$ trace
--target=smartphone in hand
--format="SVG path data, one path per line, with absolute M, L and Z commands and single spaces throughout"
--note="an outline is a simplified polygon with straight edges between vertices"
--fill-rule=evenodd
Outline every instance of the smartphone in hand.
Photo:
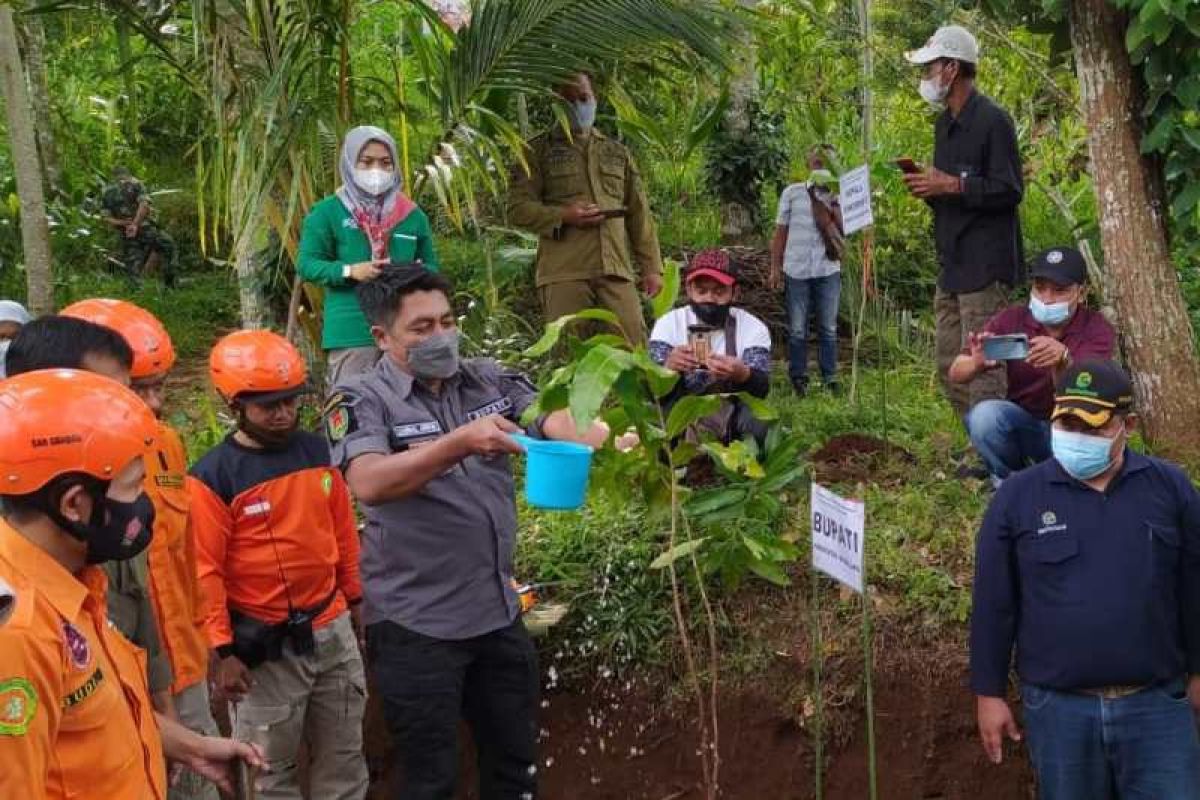
M 921 167 L 910 157 L 903 157 L 895 160 L 894 163 L 900 170 L 906 174 L 916 174 L 922 171 Z
M 601 210 L 600 215 L 607 219 L 616 219 L 625 218 L 629 211 L 625 208 L 613 208 L 615 209 Z
M 992 361 L 1023 360 L 1029 355 L 1029 342 L 1027 334 L 990 335 L 982 340 L 983 352 L 986 360 Z
M 699 324 L 700 325 L 689 325 L 688 332 L 689 345 L 698 363 L 703 367 L 707 366 L 708 357 L 711 352 L 711 337 L 715 330 L 711 326 Z

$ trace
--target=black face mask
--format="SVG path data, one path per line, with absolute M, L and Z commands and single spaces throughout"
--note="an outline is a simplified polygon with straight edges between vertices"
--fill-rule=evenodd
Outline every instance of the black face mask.
M 691 302 L 690 305 L 697 318 L 703 323 L 718 328 L 724 328 L 731 311 L 731 304 L 704 303 Z
M 48 510 L 48 515 L 64 530 L 87 545 L 86 563 L 91 564 L 129 560 L 144 551 L 151 542 L 155 517 L 155 508 L 147 495 L 142 493 L 132 502 L 118 501 L 106 495 L 107 484 L 100 483 L 87 490 L 93 501 L 93 508 L 90 520 L 85 523 L 67 519 L 61 515 L 56 504 Z
M 277 451 L 286 449 L 299 426 L 299 417 L 292 426 L 284 430 L 277 430 L 263 427 L 250 422 L 245 413 L 244 409 L 238 408 L 238 428 L 265 449 Z

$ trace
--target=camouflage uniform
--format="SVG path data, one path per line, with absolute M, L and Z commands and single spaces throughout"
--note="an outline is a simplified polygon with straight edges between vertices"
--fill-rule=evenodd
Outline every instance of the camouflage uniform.
M 161 255 L 163 280 L 168 286 L 173 284 L 176 252 L 175 242 L 148 217 L 141 223 L 137 236 L 127 239 L 122 229 L 116 231 L 120 244 L 120 259 L 128 276 L 135 280 L 141 277 L 147 260 L 155 250 Z M 141 203 L 149 203 L 149 196 L 141 182 L 131 177 L 118 180 L 105 187 L 102 194 L 101 203 L 106 214 L 114 219 L 134 220 Z

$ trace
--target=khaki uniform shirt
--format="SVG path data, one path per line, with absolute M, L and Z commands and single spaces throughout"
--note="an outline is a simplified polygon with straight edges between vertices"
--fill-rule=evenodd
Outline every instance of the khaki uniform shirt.
M 594 130 L 587 136 L 570 140 L 558 128 L 531 141 L 528 146 L 529 173 L 518 163 L 512 174 L 507 214 L 511 223 L 540 235 L 536 266 L 537 286 L 609 275 L 631 279 L 663 272 L 656 229 L 637 167 L 627 147 Z M 563 207 L 573 203 L 596 203 L 602 210 L 627 209 L 627 217 L 611 219 L 594 228 L 577 228 L 561 224 Z

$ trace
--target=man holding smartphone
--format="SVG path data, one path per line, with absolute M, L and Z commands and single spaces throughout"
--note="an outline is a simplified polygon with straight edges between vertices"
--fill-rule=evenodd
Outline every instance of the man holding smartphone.
M 966 384 L 949 380 L 948 369 L 967 340 L 967 331 L 979 330 L 986 319 L 1006 305 L 1009 287 L 1016 285 L 1023 254 L 1017 209 L 1023 197 L 1022 167 L 1015 129 L 1010 115 L 974 87 L 980 48 L 974 36 L 962 27 L 948 26 L 938 29 L 924 47 L 906 54 L 906 59 L 922 68 L 920 95 L 935 108 L 944 109 L 936 120 L 933 165 L 910 173 L 905 164 L 903 180 L 912 194 L 927 203 L 933 212 L 935 241 L 939 267 L 935 299 L 937 364 L 948 398 L 960 417 L 981 400 L 1005 396 L 1004 372 L 993 370 Z
M 1054 382 L 1069 364 L 1085 359 L 1111 359 L 1116 335 L 1105 317 L 1083 305 L 1087 292 L 1087 265 L 1081 253 L 1070 247 L 1058 247 L 1039 254 L 1031 265 L 1032 287 L 1029 302 L 1005 309 L 988 321 L 981 331 L 968 333 L 968 345 L 952 364 L 947 377 L 956 385 L 969 384 L 981 375 L 1002 370 L 1007 379 L 1007 398 L 983 400 L 967 413 L 966 423 L 970 439 L 987 466 L 995 485 L 1014 472 L 1051 457 L 1050 413 L 1054 402 Z M 1004 360 L 992 360 L 989 356 L 987 342 L 1001 336 L 1023 336 L 1028 346 L 993 352 Z
M 646 334 L 639 285 L 647 296 L 656 296 L 662 287 L 662 261 L 653 217 L 634 158 L 625 146 L 594 129 L 597 102 L 589 75 L 582 74 L 558 89 L 572 127 L 569 135 L 557 126 L 529 142 L 528 166 L 518 165 L 513 170 L 507 213 L 512 224 L 540 235 L 536 264 L 536 281 L 546 320 L 550 321 L 592 307 L 605 307 L 617 315 L 622 333 L 631 344 L 644 343 Z

